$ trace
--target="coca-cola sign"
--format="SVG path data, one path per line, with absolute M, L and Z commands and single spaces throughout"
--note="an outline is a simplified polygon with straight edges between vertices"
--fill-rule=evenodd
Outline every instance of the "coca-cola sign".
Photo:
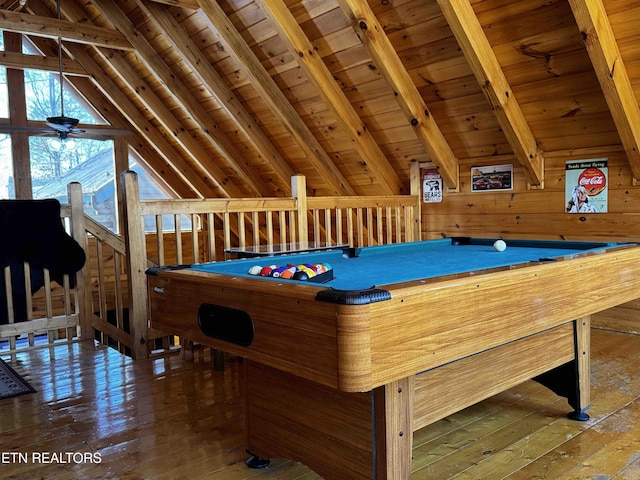
M 600 169 L 596 168 L 586 168 L 580 175 L 578 179 L 578 184 L 584 186 L 589 196 L 593 196 L 598 194 L 603 191 L 606 186 L 606 176 Z
M 608 158 L 594 158 L 592 159 L 576 160 L 572 160 L 565 162 L 565 182 L 566 182 L 564 211 L 567 213 L 608 213 Z

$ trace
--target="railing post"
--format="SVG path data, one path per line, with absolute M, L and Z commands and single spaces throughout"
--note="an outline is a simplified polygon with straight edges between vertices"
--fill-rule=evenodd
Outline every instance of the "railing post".
M 420 174 L 420 162 L 412 162 L 410 168 L 410 194 L 416 196 L 416 203 L 413 214 L 413 220 L 414 236 L 413 240 L 417 241 L 422 240 L 422 219 L 421 215 L 422 197 L 422 180 Z
M 89 261 L 88 241 L 84 216 L 82 190 L 81 184 L 77 182 L 68 183 L 67 192 L 71 213 L 71 235 L 78 243 L 82 248 L 85 253 L 86 260 L 82 269 L 76 273 L 75 296 L 76 311 L 79 317 L 80 333 L 80 338 L 85 340 L 94 338 L 92 319 L 91 277 Z
M 140 205 L 137 174 L 132 171 L 124 171 L 120 177 L 124 200 L 124 223 L 127 227 L 124 232 L 127 256 L 127 272 L 129 292 L 129 312 L 131 348 L 133 359 L 147 358 L 148 354 L 148 328 L 147 283 L 145 271 L 147 266 L 146 260 L 147 256 L 146 251 L 145 235 Z
M 308 243 L 308 229 L 307 206 L 306 181 L 306 177 L 303 175 L 293 175 L 291 181 L 292 193 L 292 197 L 297 199 L 297 211 L 298 233 L 298 241 L 301 243 Z

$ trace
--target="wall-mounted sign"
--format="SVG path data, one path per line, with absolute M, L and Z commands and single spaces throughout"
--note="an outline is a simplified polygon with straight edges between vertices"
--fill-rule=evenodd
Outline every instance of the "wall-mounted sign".
M 608 210 L 608 158 L 599 158 L 590 160 L 570 161 L 566 162 L 566 176 L 565 209 L 565 213 L 606 213 Z
M 423 203 L 437 203 L 442 202 L 443 181 L 441 176 L 436 168 L 428 168 L 422 170 L 423 190 Z

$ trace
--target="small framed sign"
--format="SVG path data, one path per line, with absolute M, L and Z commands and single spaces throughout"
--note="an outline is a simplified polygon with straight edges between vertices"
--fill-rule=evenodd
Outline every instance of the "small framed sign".
M 606 213 L 608 210 L 608 158 L 599 158 L 590 160 L 570 161 L 566 162 L 566 168 L 565 213 Z
M 443 181 L 441 176 L 436 168 L 428 168 L 422 170 L 423 190 L 423 203 L 442 203 Z

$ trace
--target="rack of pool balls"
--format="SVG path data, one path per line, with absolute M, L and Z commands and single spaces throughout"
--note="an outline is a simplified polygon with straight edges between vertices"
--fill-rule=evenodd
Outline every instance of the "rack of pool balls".
M 297 265 L 289 264 L 282 266 L 275 265 L 263 266 L 257 265 L 253 266 L 248 270 L 248 274 L 258 276 L 262 276 L 303 281 L 307 281 L 319 283 L 325 283 L 333 278 L 333 269 L 328 263 L 310 264 L 306 263 Z

